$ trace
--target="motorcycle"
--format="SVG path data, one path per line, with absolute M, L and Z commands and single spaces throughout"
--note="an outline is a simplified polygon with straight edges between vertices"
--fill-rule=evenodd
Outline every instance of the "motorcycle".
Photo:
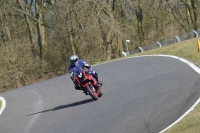
M 73 78 L 74 76 L 75 81 L 77 84 L 81 89 L 83 91 L 90 95 L 94 100 L 99 100 L 97 99 L 103 95 L 101 88 L 100 87 L 100 86 L 95 88 L 96 84 L 97 86 L 97 82 L 96 80 L 92 75 L 90 71 L 86 68 L 82 68 L 78 67 L 79 68 L 74 69 L 73 74 Z

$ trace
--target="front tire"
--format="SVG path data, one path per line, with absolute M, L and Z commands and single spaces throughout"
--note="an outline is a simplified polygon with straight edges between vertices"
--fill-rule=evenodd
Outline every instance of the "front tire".
M 88 92 L 91 97 L 95 100 L 98 100 L 98 94 L 97 94 L 95 89 L 94 89 L 93 85 L 89 84 L 91 85 L 88 85 L 85 87 L 87 92 Z

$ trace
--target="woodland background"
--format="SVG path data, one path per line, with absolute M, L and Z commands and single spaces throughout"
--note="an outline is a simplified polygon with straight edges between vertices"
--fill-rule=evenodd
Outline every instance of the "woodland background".
M 199 0 L 0 0 L 0 92 L 12 89 L 67 73 L 67 69 L 69 64 L 69 56 L 76 53 L 80 58 L 85 60 L 90 64 L 94 64 L 98 62 L 111 60 L 123 56 L 122 51 L 126 51 L 126 47 L 125 40 L 128 39 L 132 41 L 128 44 L 130 50 L 161 40 L 166 39 L 198 29 L 200 25 L 200 4 Z

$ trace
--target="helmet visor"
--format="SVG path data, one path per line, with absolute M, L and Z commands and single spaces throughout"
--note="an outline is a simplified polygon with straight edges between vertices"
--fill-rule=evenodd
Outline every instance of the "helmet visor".
M 73 60 L 71 60 L 71 64 L 74 64 L 79 60 L 77 59 Z

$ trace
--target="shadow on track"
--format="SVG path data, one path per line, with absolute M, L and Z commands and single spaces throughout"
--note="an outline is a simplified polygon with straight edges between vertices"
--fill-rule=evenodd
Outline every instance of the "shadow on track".
M 51 109 L 46 110 L 39 112 L 27 115 L 28 116 L 37 114 L 42 113 L 53 111 L 54 111 L 67 108 L 72 107 L 73 107 L 85 104 L 92 102 L 94 102 L 94 100 L 92 99 L 88 99 L 81 101 L 72 103 L 70 104 L 58 106 Z

